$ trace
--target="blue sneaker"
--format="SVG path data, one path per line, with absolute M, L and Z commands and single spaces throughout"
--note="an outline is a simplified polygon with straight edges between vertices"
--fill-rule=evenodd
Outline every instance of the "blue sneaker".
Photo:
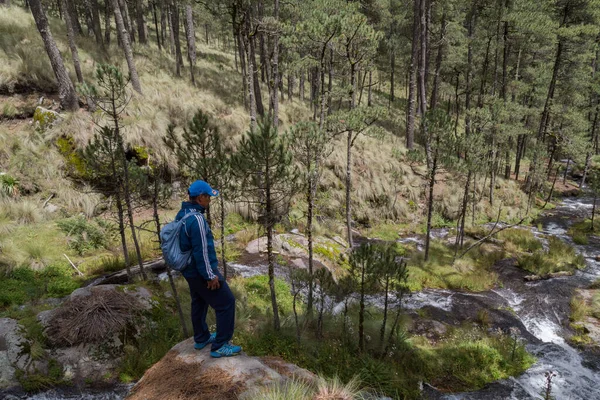
M 225 343 L 222 347 L 215 351 L 211 351 L 210 354 L 213 358 L 228 357 L 238 355 L 242 350 L 243 349 L 239 346 L 233 345 L 229 343 Z
M 196 350 L 200 350 L 206 347 L 207 345 L 212 343 L 215 342 L 216 337 L 216 333 L 212 333 L 207 341 L 206 341 L 202 343 L 194 343 L 194 347 Z

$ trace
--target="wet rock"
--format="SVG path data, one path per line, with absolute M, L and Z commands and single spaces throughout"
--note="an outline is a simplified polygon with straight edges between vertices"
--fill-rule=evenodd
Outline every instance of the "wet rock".
M 524 277 L 524 280 L 530 282 L 544 280 L 562 277 L 568 276 L 572 276 L 574 272 L 568 271 L 558 271 L 558 272 L 546 274 L 547 275 L 528 275 Z
M 447 332 L 448 325 L 445 324 L 438 321 L 426 319 L 419 319 L 414 322 L 410 332 L 416 335 L 420 335 L 425 337 L 430 340 L 438 340 L 446 334 Z
M 256 392 L 266 385 L 276 384 L 291 378 L 307 381 L 315 380 L 314 374 L 278 359 L 250 357 L 244 354 L 234 357 L 222 359 L 211 359 L 208 348 L 201 351 L 194 350 L 192 337 L 173 347 L 169 353 L 149 370 L 144 375 L 133 389 L 129 399 L 134 400 L 166 398 L 213 398 L 218 394 L 230 394 L 232 398 L 249 399 L 255 398 Z M 169 384 L 165 385 L 165 376 L 169 376 Z
M 15 375 L 17 369 L 25 369 L 31 361 L 29 354 L 24 350 L 29 346 L 29 342 L 23 335 L 23 329 L 16 320 L 8 318 L 0 318 L 0 388 L 5 388 L 18 385 Z
M 297 268 L 303 269 L 307 269 L 308 267 L 302 258 L 296 258 L 291 261 L 293 266 L 294 266 Z

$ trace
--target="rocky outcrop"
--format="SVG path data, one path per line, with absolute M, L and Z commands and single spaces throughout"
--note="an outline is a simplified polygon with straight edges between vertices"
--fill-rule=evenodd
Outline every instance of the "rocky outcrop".
M 30 343 L 23 335 L 23 329 L 16 320 L 8 318 L 0 318 L 0 388 L 16 386 L 19 384 L 15 376 L 17 369 L 25 369 L 32 360 L 26 350 Z
M 65 380 L 76 384 L 87 382 L 104 382 L 107 376 L 113 376 L 124 353 L 123 333 L 126 329 L 129 335 L 136 336 L 150 322 L 144 316 L 144 311 L 150 311 L 154 305 L 151 292 L 144 287 L 109 285 L 86 287 L 75 290 L 60 307 L 39 313 L 37 318 L 50 342 L 55 345 L 47 351 L 48 357 L 58 362 L 62 367 Z M 109 309 L 111 321 L 118 318 L 122 322 L 114 326 L 105 323 L 107 318 L 103 313 L 102 309 Z M 61 328 L 72 325 L 77 327 L 78 335 L 70 335 Z M 88 329 L 92 321 L 94 333 Z M 115 303 L 119 303 L 119 307 L 114 307 Z M 87 315 L 77 315 L 82 313 Z
M 308 239 L 303 235 L 297 232 L 275 235 L 272 244 L 273 251 L 292 260 L 292 264 L 299 268 L 306 268 L 307 262 L 303 262 L 308 258 Z M 341 238 L 337 236 L 332 239 L 321 237 L 316 237 L 313 244 L 313 252 L 314 260 L 319 264 L 318 267 L 323 266 L 327 268 L 334 274 L 339 263 L 345 256 L 344 252 L 347 247 L 346 242 Z M 249 242 L 246 248 L 246 252 L 252 255 L 267 253 L 267 237 L 262 237 Z
M 291 378 L 307 381 L 312 381 L 317 378 L 310 372 L 276 358 L 263 358 L 251 357 L 244 354 L 235 357 L 216 359 L 211 358 L 208 348 L 198 351 L 193 348 L 193 339 L 191 338 L 174 346 L 165 357 L 146 372 L 142 378 L 133 389 L 128 400 L 179 400 L 195 398 L 216 400 L 251 399 L 263 386 L 276 384 Z

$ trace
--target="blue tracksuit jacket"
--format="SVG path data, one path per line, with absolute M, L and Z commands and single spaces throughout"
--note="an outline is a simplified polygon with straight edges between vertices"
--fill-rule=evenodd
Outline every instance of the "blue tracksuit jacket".
M 211 230 L 204 217 L 205 210 L 202 206 L 188 202 L 183 202 L 182 206 L 175 219 L 179 220 L 188 213 L 195 211 L 200 214 L 186 218 L 180 232 L 179 238 L 181 250 L 185 252 L 192 249 L 192 255 L 189 266 L 181 272 L 185 277 L 190 278 L 200 277 L 206 280 L 211 280 L 218 276 L 220 282 L 224 280 L 221 274 L 218 270 L 218 261 L 215 249 L 213 236 Z

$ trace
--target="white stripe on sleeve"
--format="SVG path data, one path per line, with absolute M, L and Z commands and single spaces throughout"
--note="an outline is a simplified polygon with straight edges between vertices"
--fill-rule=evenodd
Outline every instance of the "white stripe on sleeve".
M 202 242 L 203 250 L 202 250 L 207 273 L 210 280 L 214 279 L 215 277 L 211 267 L 208 255 L 207 241 L 206 232 L 206 228 L 205 224 L 204 219 L 205 218 L 198 214 L 195 216 L 198 221 Z

